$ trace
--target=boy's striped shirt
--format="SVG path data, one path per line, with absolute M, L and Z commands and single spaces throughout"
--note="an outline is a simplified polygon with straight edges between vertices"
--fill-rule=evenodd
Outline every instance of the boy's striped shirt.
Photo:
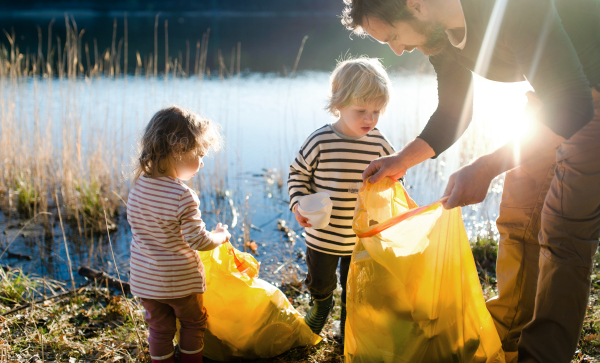
M 290 199 L 290 207 L 292 211 L 302 196 L 319 192 L 325 192 L 329 194 L 333 204 L 333 208 L 329 225 L 322 229 L 305 228 L 307 246 L 320 252 L 342 256 L 350 256 L 356 241 L 356 236 L 352 229 L 352 223 L 357 196 L 357 191 L 349 191 L 352 186 L 362 182 L 362 173 L 373 159 L 392 154 L 394 149 L 389 142 L 377 128 L 373 129 L 365 136 L 358 138 L 346 138 L 336 132 L 331 125 L 326 125 L 313 132 L 304 143 L 289 170 L 288 187 Z
M 196 293 L 203 293 L 206 289 L 205 282 L 204 267 L 196 251 L 211 242 L 210 232 L 206 230 L 199 208 L 199 200 L 195 192 L 177 179 L 170 177 L 147 178 L 141 175 L 129 195 L 127 205 L 127 218 L 130 225 L 133 237 L 131 244 L 130 275 L 131 293 L 142 298 L 161 299 L 181 298 Z

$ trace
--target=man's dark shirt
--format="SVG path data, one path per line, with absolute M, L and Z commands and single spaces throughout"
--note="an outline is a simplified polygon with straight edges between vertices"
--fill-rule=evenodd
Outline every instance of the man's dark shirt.
M 437 156 L 448 148 L 463 134 L 471 120 L 472 112 L 472 71 L 490 80 L 505 82 L 528 81 L 544 104 L 540 113 L 540 120 L 557 134 L 568 139 L 589 122 L 594 115 L 590 87 L 600 88 L 600 0 L 487 0 L 461 0 L 466 23 L 467 37 L 463 50 L 453 47 L 449 41 L 443 52 L 429 58 L 437 74 L 439 105 L 419 137 L 428 143 L 434 150 Z M 488 25 L 493 24 L 492 13 L 496 3 L 506 5 L 500 19 L 495 45 L 489 48 L 489 62 L 481 62 L 485 67 L 476 67 Z

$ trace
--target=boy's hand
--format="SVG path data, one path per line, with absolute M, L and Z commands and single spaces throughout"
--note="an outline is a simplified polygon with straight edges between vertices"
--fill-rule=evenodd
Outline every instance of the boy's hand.
M 298 210 L 298 206 L 297 203 L 294 207 L 295 218 L 302 227 L 312 227 L 308 222 L 308 218 L 302 216 Z
M 223 243 L 230 241 L 231 235 L 228 231 L 228 226 L 220 223 L 218 223 L 215 229 L 214 233 L 219 233 L 224 235 L 225 236 L 225 240 Z

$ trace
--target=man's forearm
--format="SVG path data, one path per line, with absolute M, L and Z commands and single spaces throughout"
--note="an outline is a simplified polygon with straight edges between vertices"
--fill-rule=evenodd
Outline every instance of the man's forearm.
M 399 179 L 404 176 L 408 169 L 436 155 L 434 151 L 427 142 L 417 137 L 416 139 L 406 144 L 404 148 L 397 153 L 392 155 L 382 157 L 372 161 L 363 173 L 363 181 L 370 178 L 371 183 L 376 183 L 386 176 L 395 179 Z
M 483 156 L 473 163 L 479 163 L 486 167 L 492 178 L 516 167 L 525 162 L 533 160 L 538 157 L 554 150 L 566 139 L 556 134 L 546 126 L 538 122 L 534 122 L 532 129 L 527 136 L 516 139 L 509 142 L 493 152 Z
M 547 126 L 537 123 L 531 133 L 529 137 L 518 138 L 506 144 L 492 153 L 483 156 L 471 163 L 462 167 L 449 177 L 448 184 L 443 196 L 448 198 L 443 207 L 448 209 L 482 202 L 486 198 L 492 179 L 502 173 L 518 166 L 525 162 L 535 162 L 536 158 L 546 156 L 553 151 L 565 140 L 550 130 Z
M 431 158 L 435 156 L 435 152 L 431 146 L 421 138 L 415 138 L 414 140 L 405 145 L 403 149 L 399 151 L 396 155 L 401 161 L 403 168 L 407 170 L 412 167 L 421 163 L 426 160 Z

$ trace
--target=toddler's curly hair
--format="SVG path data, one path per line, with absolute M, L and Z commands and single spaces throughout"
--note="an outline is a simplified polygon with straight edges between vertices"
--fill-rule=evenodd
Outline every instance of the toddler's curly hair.
M 223 142 L 220 130 L 220 125 L 193 112 L 177 106 L 171 106 L 160 110 L 152 117 L 145 129 L 141 140 L 139 157 L 136 162 L 134 184 L 141 175 L 152 176 L 155 172 L 163 173 L 168 169 L 171 155 L 176 161 L 183 154 L 193 151 L 201 156 L 207 155 L 210 149 L 217 151 L 221 148 Z

